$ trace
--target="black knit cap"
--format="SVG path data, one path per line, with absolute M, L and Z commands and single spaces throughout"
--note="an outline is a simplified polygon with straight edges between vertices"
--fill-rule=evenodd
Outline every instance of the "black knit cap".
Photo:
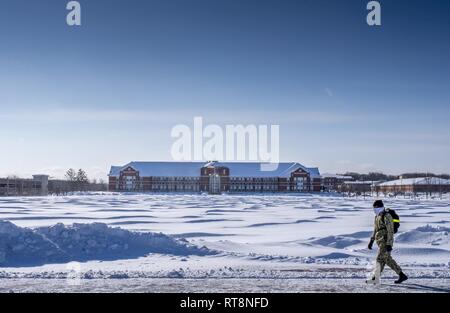
M 384 207 L 384 204 L 382 200 L 377 200 L 373 203 L 373 207 L 376 208 Z

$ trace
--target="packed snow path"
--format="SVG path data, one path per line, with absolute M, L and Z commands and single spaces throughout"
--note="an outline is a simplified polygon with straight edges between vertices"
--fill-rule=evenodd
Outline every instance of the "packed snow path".
M 0 292 L 6 293 L 17 292 L 68 292 L 83 293 L 116 292 L 154 293 L 158 292 L 175 293 L 193 293 L 197 292 L 208 293 L 212 292 L 225 293 L 267 293 L 293 293 L 341 292 L 348 293 L 381 293 L 392 292 L 405 293 L 409 292 L 418 293 L 450 293 L 450 279 L 421 279 L 414 282 L 397 285 L 390 282 L 377 287 L 369 286 L 358 280 L 352 279 L 200 279 L 114 279 L 110 280 L 98 279 L 87 280 L 78 285 L 69 284 L 63 280 L 33 279 L 9 279 L 0 281 Z

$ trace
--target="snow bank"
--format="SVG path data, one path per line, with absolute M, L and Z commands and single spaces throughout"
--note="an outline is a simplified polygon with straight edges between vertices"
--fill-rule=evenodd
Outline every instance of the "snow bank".
M 403 233 L 397 236 L 396 241 L 400 243 L 415 244 L 422 244 L 441 245 L 450 243 L 450 238 L 449 236 L 450 228 L 445 227 L 437 226 L 426 225 Z
M 16 263 L 23 264 L 32 264 L 39 263 L 45 260 L 49 262 L 57 262 L 66 259 L 67 255 L 52 242 L 47 239 L 40 234 L 28 229 L 19 227 L 9 222 L 0 221 L 0 266 L 4 265 L 8 265 Z
M 96 260 L 110 260 L 128 258 L 134 258 L 151 253 L 178 255 L 206 255 L 216 253 L 204 247 L 200 248 L 190 244 L 185 239 L 178 239 L 159 233 L 144 233 L 134 232 L 118 228 L 112 228 L 102 223 L 64 225 L 60 223 L 49 227 L 42 227 L 34 229 L 22 228 L 6 221 L 0 221 L 0 266 L 33 265 L 60 262 Z

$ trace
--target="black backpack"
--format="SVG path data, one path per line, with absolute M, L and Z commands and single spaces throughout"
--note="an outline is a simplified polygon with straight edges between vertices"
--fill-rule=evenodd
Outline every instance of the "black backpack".
M 400 226 L 400 219 L 399 215 L 394 211 L 396 210 L 388 209 L 388 208 L 384 211 L 383 216 L 383 220 L 385 215 L 386 214 L 390 214 L 392 218 L 394 227 L 394 233 L 397 233 Z

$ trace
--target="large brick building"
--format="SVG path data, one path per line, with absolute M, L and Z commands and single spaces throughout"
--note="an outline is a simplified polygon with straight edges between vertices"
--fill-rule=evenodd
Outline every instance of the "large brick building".
M 261 163 L 239 162 L 132 162 L 124 166 L 112 166 L 109 175 L 109 191 L 168 192 L 206 192 L 211 193 L 234 192 L 303 192 L 320 191 L 322 187 L 320 174 L 318 168 L 308 168 L 298 163 L 280 163 L 277 169 L 273 171 L 261 171 Z

